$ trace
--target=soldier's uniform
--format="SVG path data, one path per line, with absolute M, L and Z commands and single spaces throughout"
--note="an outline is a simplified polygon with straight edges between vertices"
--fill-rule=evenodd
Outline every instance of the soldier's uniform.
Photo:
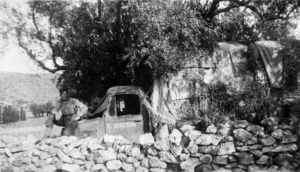
M 83 115 L 87 113 L 88 107 L 77 99 L 73 98 L 71 98 L 66 101 L 62 102 L 58 108 L 54 109 L 52 114 L 48 117 L 45 123 L 47 129 L 46 130 L 45 137 L 49 137 L 51 133 L 54 124 L 55 125 L 60 126 L 65 128 L 62 133 L 64 135 L 74 135 L 74 131 L 77 125 L 77 122 Z

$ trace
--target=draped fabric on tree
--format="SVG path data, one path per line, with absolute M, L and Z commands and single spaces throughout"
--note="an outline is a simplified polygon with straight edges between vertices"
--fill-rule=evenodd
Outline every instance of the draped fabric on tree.
M 251 51 L 252 51 L 255 59 L 261 58 L 263 61 L 264 67 L 267 74 L 268 80 L 270 87 L 275 88 L 282 88 L 283 86 L 283 74 L 282 76 L 283 68 L 283 58 L 282 56 L 278 56 L 278 51 L 281 50 L 282 46 L 277 42 L 273 41 L 257 41 L 257 42 L 250 44 Z
M 246 74 L 245 67 L 246 59 L 247 58 L 243 57 L 245 52 L 247 51 L 247 46 L 237 43 L 220 42 L 215 50 L 211 59 L 213 59 L 214 69 L 204 77 L 209 77 L 211 78 L 209 82 L 206 83 L 209 84 L 213 84 L 222 83 L 229 87 L 233 88 L 235 93 L 236 92 L 243 91 L 245 86 L 245 81 L 249 80 L 249 75 Z
M 200 110 L 204 111 L 215 104 L 219 100 L 210 100 L 214 103 L 208 104 L 210 99 L 208 93 L 202 85 L 201 87 L 197 81 L 189 79 L 184 73 L 189 73 L 194 72 L 194 77 L 205 82 L 207 85 L 220 83 L 224 84 L 229 88 L 230 94 L 245 91 L 247 84 L 253 82 L 253 74 L 246 69 L 247 58 L 244 53 L 250 51 L 252 55 L 251 57 L 257 63 L 261 62 L 266 72 L 266 78 L 268 78 L 270 88 L 282 88 L 283 82 L 283 78 L 282 74 L 283 66 L 282 61 L 283 57 L 279 56 L 278 53 L 282 46 L 278 42 L 272 41 L 258 41 L 249 45 L 250 46 L 237 43 L 220 42 L 211 57 L 206 58 L 210 59 L 208 68 L 205 61 L 204 67 L 201 63 L 195 64 L 193 68 L 189 67 L 186 68 L 176 74 L 171 74 L 167 77 L 161 78 L 155 81 L 154 84 L 152 97 L 153 107 L 157 112 L 171 116 L 178 120 L 196 118 L 200 111 L 195 111 L 195 106 L 200 107 Z M 201 70 L 204 71 L 204 77 L 199 74 Z M 185 113 L 181 112 L 184 108 L 189 109 Z M 196 62 L 200 60 L 199 59 L 194 61 Z M 201 102 L 195 102 L 195 100 Z M 201 62 L 204 61 L 200 59 Z

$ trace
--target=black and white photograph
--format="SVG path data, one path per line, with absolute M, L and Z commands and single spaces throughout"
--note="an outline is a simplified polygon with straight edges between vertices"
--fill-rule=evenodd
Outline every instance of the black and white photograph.
M 300 172 L 300 0 L 0 0 L 0 172 Z

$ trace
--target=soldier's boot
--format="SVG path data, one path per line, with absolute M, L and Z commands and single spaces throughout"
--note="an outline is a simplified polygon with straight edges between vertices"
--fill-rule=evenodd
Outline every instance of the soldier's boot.
M 50 127 L 46 127 L 46 132 L 45 130 L 44 138 L 49 138 L 51 134 L 52 130 L 52 128 Z

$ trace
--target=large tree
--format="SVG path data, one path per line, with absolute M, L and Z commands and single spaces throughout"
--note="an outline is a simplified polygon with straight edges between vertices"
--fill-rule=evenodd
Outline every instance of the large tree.
M 285 1 L 271 0 L 262 1 L 256 0 L 207 0 L 171 1 L 156 0 L 152 1 L 142 0 L 131 1 L 129 0 L 99 1 L 97 3 L 81 2 L 74 3 L 70 1 L 29 1 L 30 12 L 21 14 L 16 8 L 9 11 L 14 21 L 14 25 L 6 24 L 15 31 L 19 46 L 25 50 L 31 59 L 35 61 L 44 69 L 53 73 L 62 71 L 59 81 L 59 88 L 68 87 L 74 90 L 75 96 L 88 100 L 94 97 L 103 95 L 106 89 L 114 85 L 126 85 L 131 84 L 141 86 L 146 90 L 150 88 L 153 77 L 159 77 L 168 72 L 174 72 L 183 67 L 188 58 L 203 56 L 212 52 L 214 47 L 218 41 L 230 41 L 247 42 L 262 39 L 281 39 L 287 36 L 286 25 L 287 20 L 297 14 L 300 5 L 297 0 L 289 0 Z M 52 68 L 44 64 L 46 60 L 51 60 L 53 64 Z M 265 28 L 272 28 L 272 33 Z

